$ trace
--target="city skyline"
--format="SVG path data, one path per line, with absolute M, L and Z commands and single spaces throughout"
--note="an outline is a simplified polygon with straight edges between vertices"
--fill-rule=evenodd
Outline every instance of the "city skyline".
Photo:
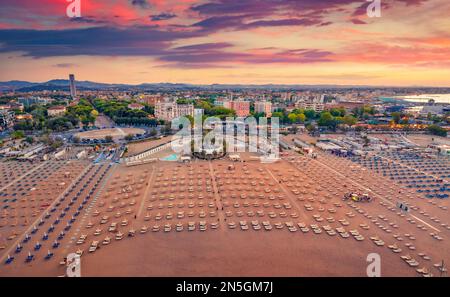
M 369 19 L 365 11 L 370 2 L 360 0 L 292 1 L 250 0 L 243 3 L 236 1 L 185 0 L 181 1 L 99 1 L 81 0 L 81 18 L 68 18 L 65 13 L 68 2 L 60 0 L 30 1 L 25 0 L 13 1 L 3 1 L 0 16 L 0 59 L 2 66 L 0 81 L 16 80 L 43 81 L 66 77 L 69 72 L 84 80 L 111 83 L 139 84 L 160 82 L 202 84 L 322 84 L 388 86 L 428 86 L 447 87 L 450 74 L 450 22 L 448 18 L 450 2 L 441 0 L 412 0 L 382 1 L 382 17 Z

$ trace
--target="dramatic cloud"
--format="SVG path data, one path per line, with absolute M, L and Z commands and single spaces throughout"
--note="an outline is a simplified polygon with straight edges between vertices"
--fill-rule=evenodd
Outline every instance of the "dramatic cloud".
M 101 61 L 103 66 L 120 69 L 118 76 L 123 74 L 123 67 L 131 67 L 131 61 L 136 61 L 132 71 L 139 80 L 139 74 L 150 73 L 157 67 L 159 71 L 168 71 L 166 78 L 172 79 L 173 74 L 182 79 L 212 79 L 234 74 L 256 72 L 255 67 L 261 72 L 259 78 L 276 76 L 275 72 L 291 72 L 279 78 L 295 78 L 299 73 L 313 77 L 334 78 L 345 77 L 346 72 L 348 79 L 392 77 L 395 70 L 401 69 L 406 73 L 397 73 L 395 78 L 408 77 L 407 73 L 413 73 L 417 77 L 430 80 L 449 76 L 450 22 L 449 18 L 450 4 L 449 0 L 382 0 L 382 18 L 371 18 L 367 17 L 367 7 L 371 3 L 364 0 L 110 0 L 82 0 L 82 18 L 68 18 L 66 14 L 67 2 L 63 0 L 2 0 L 0 6 L 0 62 L 2 66 L 0 76 L 27 75 L 34 73 L 63 73 L 73 66 L 87 75 L 98 71 L 92 66 Z M 436 71 L 431 73 L 414 72 L 408 67 L 422 67 Z M 180 75 L 191 70 L 198 74 L 204 69 L 203 75 Z M 213 77 L 214 68 L 220 69 Z M 34 62 L 39 70 L 33 71 Z M 364 76 L 352 75 L 364 72 Z M 334 75 L 331 71 L 337 71 L 339 76 Z
M 108 27 L 95 27 L 90 28 L 63 30 L 0 30 L 0 38 L 2 46 L 0 46 L 0 52 L 23 51 L 26 55 L 39 58 L 41 57 L 81 55 L 126 56 L 145 56 L 158 54 L 169 47 L 173 41 L 183 38 L 187 38 L 197 36 L 197 33 L 170 31 L 162 31 L 149 27 L 116 28 Z
M 97 25 L 109 23 L 107 21 L 103 20 L 96 19 L 95 17 L 91 16 L 83 16 L 81 17 L 69 18 L 70 22 L 84 24 L 97 24 Z
M 331 52 L 314 49 L 303 49 L 285 50 L 277 48 L 265 48 L 251 49 L 245 52 L 238 52 L 230 50 L 233 45 L 226 43 L 207 43 L 174 48 L 174 50 L 166 51 L 165 55 L 160 56 L 159 60 L 167 62 L 173 62 L 177 67 L 181 65 L 188 66 L 199 67 L 204 64 L 208 67 L 215 66 L 220 67 L 232 64 L 304 64 L 331 61 L 333 55 Z
M 76 66 L 76 64 L 72 63 L 60 63 L 53 65 L 54 67 L 61 68 L 71 68 Z
M 132 5 L 141 7 L 142 8 L 148 8 L 149 6 L 149 2 L 148 4 L 147 0 L 132 0 L 130 1 Z
M 171 13 L 160 13 L 162 14 L 152 15 L 151 14 L 150 19 L 153 21 L 159 21 L 168 20 L 176 17 L 176 15 Z
M 354 19 L 351 19 L 351 22 L 354 24 L 359 25 L 363 24 L 367 24 L 366 22 L 356 18 L 352 18 Z

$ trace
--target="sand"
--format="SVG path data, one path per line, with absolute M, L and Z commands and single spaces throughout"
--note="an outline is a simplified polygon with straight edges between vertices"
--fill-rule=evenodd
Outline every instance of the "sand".
M 432 265 L 443 260 L 447 263 L 450 259 L 449 230 L 440 224 L 448 225 L 448 211 L 441 208 L 448 205 L 448 199 L 432 204 L 416 193 L 373 171 L 358 165 L 349 160 L 321 153 L 314 160 L 289 151 L 282 160 L 273 164 L 262 164 L 245 156 L 246 163 L 223 160 L 209 161 L 195 161 L 189 164 L 159 161 L 149 164 L 131 167 L 116 164 L 100 182 L 93 196 L 98 198 L 90 200 L 63 240 L 53 259 L 46 261 L 42 259 L 54 238 L 50 239 L 36 255 L 36 260 L 27 265 L 23 261 L 26 254 L 22 252 L 12 264 L 2 267 L 0 275 L 41 276 L 63 275 L 65 268 L 58 263 L 67 253 L 83 249 L 82 274 L 86 276 L 366 276 L 367 259 L 368 253 L 378 253 L 381 257 L 381 276 L 421 276 L 415 269 L 425 267 L 436 277 L 440 272 Z M 341 199 L 350 190 L 365 192 L 370 190 L 375 200 L 369 203 L 346 202 Z M 356 231 L 365 238 L 358 242 L 353 235 L 343 239 L 339 234 L 330 237 L 323 228 L 344 228 L 346 232 Z M 409 214 L 402 214 L 395 206 L 396 200 L 406 198 L 414 207 Z M 251 222 L 257 220 L 260 225 L 266 220 L 274 227 L 271 231 L 253 230 Z M 295 232 L 289 232 L 285 223 L 302 223 L 309 227 L 309 232 L 304 233 L 297 227 Z M 124 235 L 122 240 L 115 240 L 116 233 L 106 231 L 113 221 Z M 86 252 L 93 240 L 100 240 L 100 247 L 94 254 Z M 420 264 L 411 268 L 401 257 L 408 254 Z M 246 220 L 250 230 L 242 231 L 238 223 Z M 75 243 L 82 233 L 87 235 L 86 241 L 79 245 Z M 199 221 L 206 221 L 207 231 L 199 231 Z M 384 242 L 384 246 L 377 246 L 370 237 L 376 237 Z M 196 231 L 187 231 L 188 222 L 195 222 Z M 75 208 L 70 210 L 58 229 L 63 227 Z M 317 225 L 322 234 L 314 234 L 311 225 Z M 395 254 L 390 246 L 396 244 L 402 251 Z M 101 243 L 107 235 L 112 242 L 105 246 Z M 436 233 L 443 237 L 441 242 L 429 234 Z M 183 231 L 175 231 L 177 223 L 182 223 Z M 165 224 L 171 224 L 170 232 L 163 232 Z M 107 224 L 99 224 L 105 214 L 108 218 Z M 232 220 L 238 226 L 231 230 L 228 225 Z M 134 237 L 126 237 L 133 228 L 136 232 Z M 159 232 L 151 232 L 154 225 L 159 225 Z M 139 233 L 143 225 L 149 229 L 143 234 Z M 275 229 L 275 223 L 283 224 L 283 229 Z M 95 229 L 101 229 L 100 235 L 94 236 Z M 257 211 L 263 211 L 263 217 L 256 216 Z M 212 229 L 213 223 L 218 223 L 218 229 Z M 428 230 L 419 229 L 418 225 L 424 225 Z M 176 217 L 181 210 L 185 216 Z M 87 175 L 79 185 L 86 183 Z M 93 187 L 91 182 L 85 191 Z M 89 222 L 94 227 L 86 228 Z M 431 260 L 423 259 L 426 254 Z M 126 226 L 120 225 L 126 219 Z M 106 170 L 106 164 L 100 171 Z M 194 216 L 187 216 L 192 211 Z M 275 217 L 268 217 L 271 212 Z

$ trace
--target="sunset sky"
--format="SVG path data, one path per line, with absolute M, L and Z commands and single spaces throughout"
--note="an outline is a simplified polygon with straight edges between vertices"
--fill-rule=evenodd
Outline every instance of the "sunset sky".
M 74 73 L 77 79 L 114 83 L 173 82 L 203 84 L 220 83 L 259 84 L 332 84 L 425 86 L 450 86 L 450 0 L 382 0 L 382 18 L 369 18 L 366 13 L 367 0 L 81 0 L 81 18 L 70 19 L 66 14 L 67 0 L 0 0 L 0 81 L 21 80 L 40 82 L 57 78 L 67 78 L 69 73 Z

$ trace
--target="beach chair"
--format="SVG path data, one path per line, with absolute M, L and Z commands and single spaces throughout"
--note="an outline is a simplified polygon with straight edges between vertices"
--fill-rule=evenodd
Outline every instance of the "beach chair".
M 49 251 L 48 252 L 46 256 L 45 255 L 45 260 L 48 260 L 52 258 L 53 257 L 53 253 Z
M 15 257 L 10 257 L 12 256 L 8 255 L 6 260 L 5 261 L 6 266 L 7 265 L 13 262 L 14 258 Z
M 34 255 L 31 254 L 31 252 L 29 252 L 26 258 L 25 262 L 28 263 L 32 261 L 33 259 L 34 261 Z

